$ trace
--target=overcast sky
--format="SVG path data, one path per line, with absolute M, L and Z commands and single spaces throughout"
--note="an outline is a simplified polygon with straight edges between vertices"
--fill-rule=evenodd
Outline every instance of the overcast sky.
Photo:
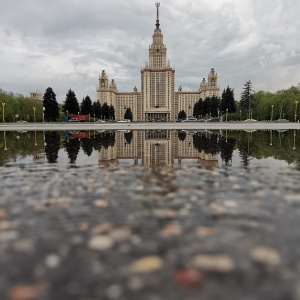
M 99 74 L 105 69 L 109 79 L 115 79 L 119 91 L 125 92 L 132 91 L 135 86 L 140 90 L 140 71 L 148 59 L 148 47 L 152 40 L 156 18 L 155 0 L 10 0 L 0 0 L 1 7 L 0 30 L 0 88 L 27 96 L 33 91 L 40 91 L 44 93 L 47 87 L 51 87 L 56 94 L 58 102 L 63 102 L 69 89 L 74 91 L 79 101 L 88 94 L 95 102 Z M 212 67 L 218 73 L 221 90 L 229 86 L 235 90 L 236 99 L 239 99 L 244 83 L 251 79 L 255 91 L 263 90 L 274 92 L 300 83 L 300 40 L 299 36 L 300 20 L 300 0 L 160 0 L 160 22 L 165 44 L 168 50 L 167 55 L 171 65 L 176 71 L 175 91 L 180 84 L 184 90 L 197 90 L 203 77 L 207 76 Z

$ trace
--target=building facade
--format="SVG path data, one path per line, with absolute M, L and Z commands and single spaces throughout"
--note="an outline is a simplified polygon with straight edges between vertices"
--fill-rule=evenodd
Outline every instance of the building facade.
M 203 101 L 206 97 L 220 96 L 220 88 L 218 85 L 218 77 L 213 67 L 207 77 L 207 81 L 204 77 L 200 84 L 198 91 L 192 92 L 187 92 L 183 91 L 181 85 L 175 93 L 175 69 L 171 67 L 167 59 L 167 50 L 166 46 L 163 42 L 163 35 L 160 28 L 159 17 L 159 3 L 156 3 L 157 10 L 156 27 L 152 39 L 152 43 L 149 47 L 149 60 L 141 70 L 141 88 L 140 92 L 135 86 L 132 92 L 119 92 L 113 78 L 110 82 L 105 70 L 99 77 L 99 83 L 97 91 L 97 99 L 102 105 L 106 102 L 109 105 L 113 105 L 115 109 L 115 116 L 117 120 L 123 119 L 126 108 L 131 108 L 133 116 L 133 121 L 150 121 L 156 119 L 167 121 L 177 119 L 178 113 L 182 110 L 186 111 L 187 116 L 192 116 L 193 105 L 202 97 Z

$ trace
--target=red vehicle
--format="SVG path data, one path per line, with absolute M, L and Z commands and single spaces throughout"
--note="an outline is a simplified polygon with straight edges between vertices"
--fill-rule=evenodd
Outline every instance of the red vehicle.
M 83 132 L 80 131 L 76 132 L 70 132 L 70 139 L 79 139 L 88 138 L 89 140 L 90 136 L 89 132 L 85 132 L 85 131 Z
M 89 115 L 85 115 L 73 114 L 69 114 L 69 121 L 71 120 L 73 121 L 78 120 L 80 122 L 85 122 L 89 121 Z

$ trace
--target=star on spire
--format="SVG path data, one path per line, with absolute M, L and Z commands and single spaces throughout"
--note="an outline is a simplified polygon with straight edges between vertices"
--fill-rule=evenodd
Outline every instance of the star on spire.
M 158 30 L 160 25 L 159 22 L 159 11 L 160 3 L 158 2 L 157 1 L 155 5 L 157 8 L 157 16 L 156 23 L 156 27 Z

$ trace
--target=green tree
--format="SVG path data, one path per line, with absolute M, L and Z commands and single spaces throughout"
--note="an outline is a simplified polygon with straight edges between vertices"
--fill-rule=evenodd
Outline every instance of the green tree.
M 93 113 L 93 107 L 92 102 L 89 96 L 86 96 L 82 101 L 80 107 L 80 111 L 82 115 L 92 115 Z
M 101 105 L 99 101 L 94 101 L 96 102 L 93 102 L 92 108 L 93 114 L 96 118 L 100 119 L 101 118 L 102 110 Z
M 185 111 L 183 110 L 181 110 L 178 114 L 178 119 L 186 119 L 187 116 Z
M 51 87 L 48 87 L 45 92 L 43 98 L 44 119 L 44 121 L 53 122 L 57 121 L 59 118 L 59 110 L 58 103 L 56 99 L 56 95 L 53 91 Z
M 109 119 L 115 120 L 115 110 L 113 105 L 111 104 L 109 107 Z
M 244 84 L 243 93 L 242 91 L 240 102 L 240 107 L 245 117 L 246 115 L 249 120 L 251 117 L 251 105 L 253 98 L 253 93 L 252 84 L 250 80 Z
M 132 121 L 133 115 L 132 117 L 132 112 L 130 107 L 128 107 L 125 112 L 124 117 L 125 121 L 127 119 L 131 121 Z
M 234 90 L 230 88 L 228 85 L 225 91 L 225 88 L 222 94 L 220 106 L 220 109 L 223 114 L 227 111 L 225 110 L 228 109 L 228 113 L 235 113 L 236 111 L 236 106 L 234 96 Z
M 212 117 L 216 117 L 219 116 L 220 99 L 221 98 L 217 97 L 214 95 L 215 96 L 211 97 L 210 102 L 210 112 Z
M 63 110 L 65 114 L 77 114 L 79 111 L 79 105 L 78 101 L 74 92 L 70 89 L 67 94 L 66 97 L 66 99 L 63 106 Z
M 110 112 L 108 104 L 105 102 L 102 106 L 102 115 L 104 119 L 109 119 L 110 115 Z
M 203 102 L 203 107 L 202 111 L 203 109 L 203 113 L 202 115 L 204 116 L 210 113 L 210 102 L 211 98 L 210 97 L 206 97 L 204 101 Z

